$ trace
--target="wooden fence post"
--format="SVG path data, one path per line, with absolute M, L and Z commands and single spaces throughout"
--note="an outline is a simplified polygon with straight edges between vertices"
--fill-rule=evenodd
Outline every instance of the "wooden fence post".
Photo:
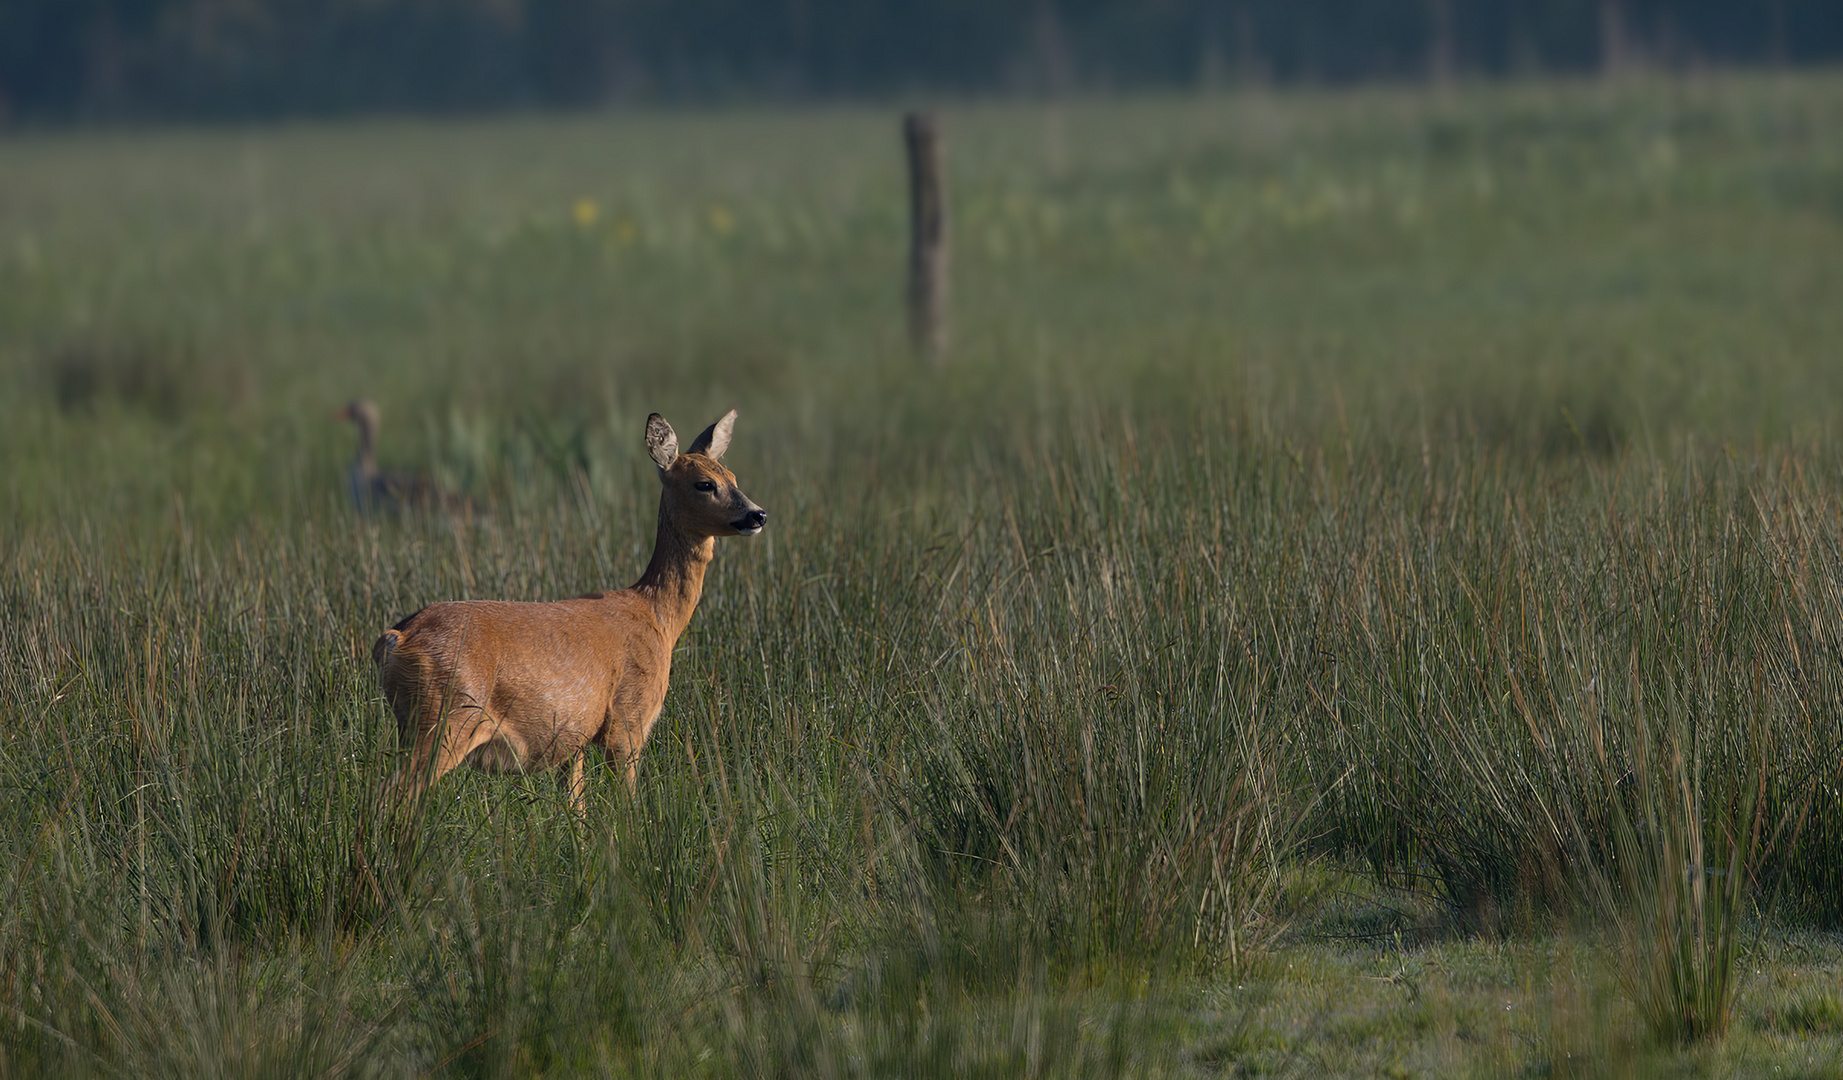
M 903 120 L 910 181 L 911 239 L 908 306 L 911 340 L 918 351 L 937 364 L 944 358 L 947 346 L 946 306 L 949 287 L 946 196 L 942 172 L 942 156 L 939 128 L 934 115 L 910 112 Z

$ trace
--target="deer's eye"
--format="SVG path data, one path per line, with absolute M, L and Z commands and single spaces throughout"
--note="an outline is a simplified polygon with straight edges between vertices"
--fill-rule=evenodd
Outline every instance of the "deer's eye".
M 714 492 L 716 489 L 716 483 L 706 480 L 702 480 L 694 484 L 695 489 L 702 492 Z

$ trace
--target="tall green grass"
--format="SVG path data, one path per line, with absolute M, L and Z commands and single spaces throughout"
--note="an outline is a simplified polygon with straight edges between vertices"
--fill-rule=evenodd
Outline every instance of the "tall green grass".
M 1836 335 L 1840 88 L 1815 78 L 1500 88 L 1457 99 L 1388 93 L 1071 105 L 1058 147 L 1036 107 L 950 110 L 957 238 L 957 351 L 944 372 L 917 371 L 900 337 L 901 181 L 891 119 L 856 110 L 22 137 L 0 144 L 0 440 L 8 513 L 0 517 L 0 891 L 0 1070 L 21 1073 L 1072 1075 L 1181 1072 L 1173 994 L 1273 965 L 1319 867 L 1348 868 L 1441 905 L 1444 932 L 1514 937 L 1580 925 L 1623 949 L 1624 991 L 1663 1042 L 1719 1035 L 1734 1014 L 1736 951 L 1759 918 L 1834 927 L 1843 855 L 1839 746 Z M 733 468 L 774 524 L 754 541 L 723 541 L 634 791 L 599 769 L 583 824 L 548 778 L 445 778 L 418 819 L 377 807 L 395 739 L 367 654 L 379 629 L 437 598 L 549 599 L 627 583 L 646 562 L 655 496 L 638 429 L 650 409 L 685 423 L 741 405 Z M 385 403 L 385 459 L 425 465 L 475 498 L 477 515 L 357 519 L 340 500 L 348 435 L 329 414 L 361 392 Z

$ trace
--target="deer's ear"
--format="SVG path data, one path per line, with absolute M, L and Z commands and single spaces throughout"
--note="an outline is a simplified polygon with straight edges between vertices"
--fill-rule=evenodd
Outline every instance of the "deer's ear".
M 646 427 L 646 444 L 648 452 L 659 468 L 669 469 L 678 456 L 677 437 L 669 424 L 657 412 L 649 415 Z
M 731 409 L 722 417 L 701 433 L 693 442 L 687 451 L 689 453 L 701 453 L 714 460 L 720 459 L 729 444 L 737 414 L 735 409 Z

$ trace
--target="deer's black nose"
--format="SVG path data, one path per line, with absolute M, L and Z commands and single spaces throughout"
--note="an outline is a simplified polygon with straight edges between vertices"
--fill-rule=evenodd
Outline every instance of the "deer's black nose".
M 745 514 L 734 526 L 738 532 L 750 532 L 757 531 L 765 526 L 767 515 L 765 510 L 756 509 Z

